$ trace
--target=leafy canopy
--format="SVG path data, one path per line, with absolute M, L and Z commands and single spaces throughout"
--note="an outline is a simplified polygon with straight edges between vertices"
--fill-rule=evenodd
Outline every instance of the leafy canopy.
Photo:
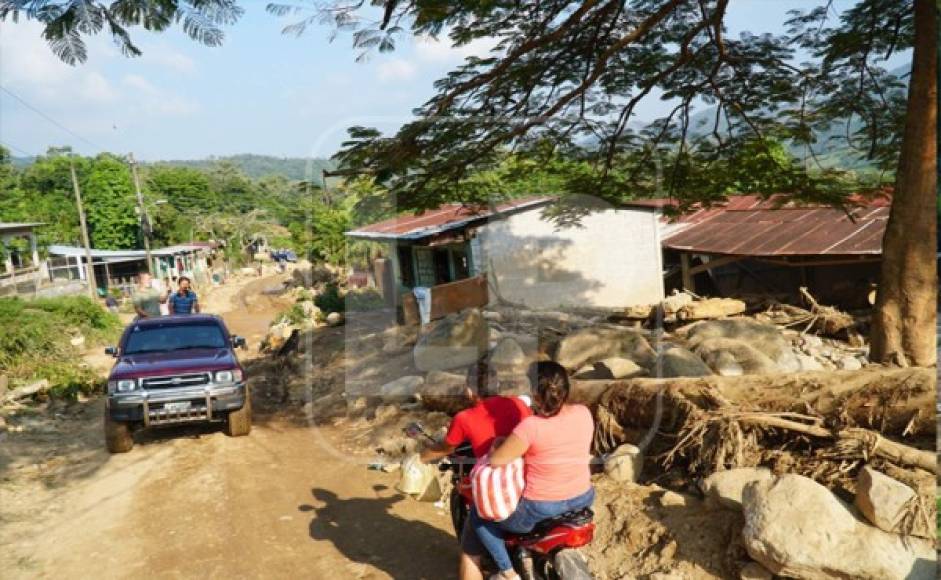
M 143 53 L 131 40 L 130 29 L 137 26 L 155 32 L 165 31 L 175 24 L 181 25 L 184 33 L 194 40 L 208 46 L 220 46 L 224 38 L 223 26 L 234 24 L 244 12 L 235 0 L 116 0 L 109 2 L 98 0 L 0 0 L 0 19 L 16 22 L 21 18 L 38 21 L 44 25 L 43 37 L 61 60 L 72 65 L 83 62 L 88 58 L 84 37 L 105 31 L 111 35 L 116 45 L 125 56 L 138 56 Z

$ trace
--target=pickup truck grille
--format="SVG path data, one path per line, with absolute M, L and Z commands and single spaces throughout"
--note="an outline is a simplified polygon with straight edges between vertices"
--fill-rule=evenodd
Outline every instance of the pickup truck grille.
M 196 421 L 206 421 L 212 419 L 211 400 L 207 398 L 157 403 L 145 403 L 145 424 L 149 426 L 153 425 L 172 424 Z
M 209 373 L 197 373 L 195 374 L 188 374 L 145 378 L 141 380 L 143 389 L 153 389 L 196 386 L 209 384 Z

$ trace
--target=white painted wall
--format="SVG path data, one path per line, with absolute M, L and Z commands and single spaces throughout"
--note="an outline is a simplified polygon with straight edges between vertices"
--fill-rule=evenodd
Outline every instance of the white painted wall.
M 496 282 L 503 297 L 510 301 L 523 303 L 532 308 L 550 309 L 562 306 L 621 307 L 659 302 L 663 297 L 662 260 L 656 212 L 639 208 L 598 210 L 583 217 L 578 226 L 560 227 L 543 216 L 544 208 L 534 208 L 482 226 L 478 231 L 479 241 L 489 274 Z

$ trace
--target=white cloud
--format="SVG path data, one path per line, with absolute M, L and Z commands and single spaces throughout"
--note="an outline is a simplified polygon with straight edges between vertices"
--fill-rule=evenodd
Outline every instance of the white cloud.
M 496 39 L 490 38 L 480 38 L 459 47 L 454 47 L 444 33 L 440 40 L 427 36 L 416 38 L 415 47 L 416 54 L 420 60 L 431 63 L 438 63 L 451 64 L 459 62 L 470 56 L 485 57 L 489 55 L 491 50 L 497 43 Z
M 156 86 L 141 75 L 133 74 L 123 76 L 122 82 L 124 86 L 128 88 L 127 94 L 134 107 L 138 108 L 148 115 L 171 116 L 184 116 L 199 112 L 199 104 L 183 96 L 171 93 Z
M 195 74 L 196 70 L 196 64 L 194 60 L 188 56 L 165 46 L 151 46 L 153 47 L 143 48 L 143 55 L 139 58 L 143 64 L 161 66 L 182 74 L 191 75 Z
M 65 64 L 55 56 L 41 36 L 42 26 L 32 21 L 22 21 L 16 24 L 5 22 L 0 25 L 0 82 L 25 97 L 51 103 L 61 102 L 63 92 L 82 104 L 111 104 L 117 99 L 118 95 L 107 78 L 88 64 L 75 67 Z M 98 53 L 96 46 L 89 45 L 89 61 Z
M 378 79 L 382 82 L 396 82 L 413 79 L 417 74 L 418 69 L 413 63 L 407 60 L 399 58 L 382 61 L 378 66 Z

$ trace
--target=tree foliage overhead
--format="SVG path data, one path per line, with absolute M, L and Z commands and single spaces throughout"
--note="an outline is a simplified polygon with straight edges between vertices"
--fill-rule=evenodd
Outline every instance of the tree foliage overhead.
M 418 208 L 432 207 L 453 196 L 455 185 L 497 162 L 506 149 L 521 154 L 544 153 L 549 142 L 554 152 L 585 155 L 592 161 L 601 193 L 608 196 L 623 195 L 655 162 L 669 160 L 662 173 L 662 188 L 679 197 L 689 195 L 690 162 L 728 164 L 746 142 L 762 146 L 776 142 L 798 143 L 815 152 L 828 147 L 816 139 L 837 124 L 852 123 L 854 131 L 840 137 L 885 168 L 892 168 L 897 158 L 904 98 L 900 82 L 881 67 L 893 55 L 912 45 L 912 0 L 863 0 L 837 17 L 827 0 L 808 5 L 809 11 L 792 14 L 786 33 L 729 35 L 725 26 L 730 0 L 610 0 L 519 2 L 425 2 L 398 0 L 374 0 L 369 7 L 365 2 L 337 2 L 308 16 L 289 32 L 296 32 L 317 19 L 332 18 L 340 29 L 352 29 L 355 48 L 389 50 L 399 34 L 438 35 L 446 32 L 457 47 L 484 38 L 496 43 L 486 58 L 472 57 L 435 84 L 436 94 L 416 111 L 416 119 L 388 138 L 367 127 L 354 127 L 339 160 L 350 169 L 366 171 L 399 193 L 400 201 Z M 795 159 L 780 159 L 778 171 L 789 174 L 798 194 L 833 202 L 839 179 L 836 171 L 820 168 L 812 171 Z M 644 127 L 636 124 L 636 113 L 643 100 L 664 99 L 672 106 L 667 114 Z M 716 107 L 710 128 L 697 138 L 689 125 L 697 106 Z M 291 13 L 291 6 L 269 5 L 271 13 Z M 811 55 L 809 62 L 799 62 L 798 49 Z M 717 191 L 697 194 L 711 198 Z
M 132 28 L 141 27 L 148 31 L 162 32 L 178 24 L 190 38 L 208 46 L 219 46 L 224 39 L 223 26 L 234 24 L 244 12 L 236 0 L 116 0 L 108 2 L 101 0 L 0 0 L 0 19 L 16 22 L 21 18 L 38 21 L 44 25 L 43 36 L 55 54 L 62 60 L 72 65 L 86 61 L 87 53 L 84 37 L 107 32 L 125 56 L 140 56 L 142 51 L 132 41 L 130 33 Z

